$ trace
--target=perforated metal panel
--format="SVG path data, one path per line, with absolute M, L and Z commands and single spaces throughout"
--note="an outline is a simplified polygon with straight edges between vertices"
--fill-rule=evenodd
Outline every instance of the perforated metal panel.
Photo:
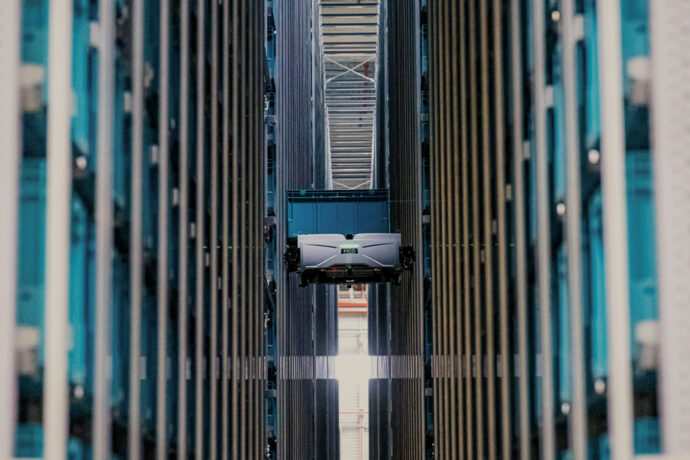
M 653 104 L 652 120 L 658 243 L 659 291 L 659 307 L 661 327 L 661 391 L 665 453 L 687 453 L 690 449 L 690 343 L 687 335 L 690 328 L 690 282 L 690 246 L 688 237 L 690 233 L 690 142 L 690 12 L 690 3 L 686 0 L 656 0 L 650 3 L 652 20 Z

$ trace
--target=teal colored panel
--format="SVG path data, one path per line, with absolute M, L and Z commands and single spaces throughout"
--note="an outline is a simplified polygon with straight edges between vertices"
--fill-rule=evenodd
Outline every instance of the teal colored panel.
M 288 236 L 292 237 L 302 234 L 330 233 L 345 234 L 368 233 L 386 233 L 390 232 L 389 215 L 388 192 L 383 190 L 345 191 L 327 190 L 288 191 Z

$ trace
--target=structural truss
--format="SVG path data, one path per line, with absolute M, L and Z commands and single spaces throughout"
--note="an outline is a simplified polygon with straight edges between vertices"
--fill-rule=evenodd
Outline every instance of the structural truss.
M 321 45 L 324 72 L 327 145 L 329 172 L 329 188 L 344 189 L 373 188 L 375 147 L 379 34 L 379 0 L 320 0 L 321 28 Z

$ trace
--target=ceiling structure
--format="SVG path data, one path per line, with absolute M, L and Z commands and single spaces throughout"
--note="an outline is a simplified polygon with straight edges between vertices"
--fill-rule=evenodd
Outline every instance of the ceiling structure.
M 329 187 L 335 189 L 362 189 L 373 188 L 374 174 L 378 57 L 380 0 L 320 0 L 322 58 L 324 71 L 327 148 L 329 171 Z

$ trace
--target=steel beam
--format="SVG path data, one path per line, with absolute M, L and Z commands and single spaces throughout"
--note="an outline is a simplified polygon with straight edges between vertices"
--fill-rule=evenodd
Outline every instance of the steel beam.
M 612 460 L 630 459 L 634 456 L 633 439 L 633 400 L 630 340 L 629 276 L 625 144 L 622 72 L 623 68 L 620 1 L 598 1 L 597 8 L 600 101 L 601 107 L 601 181 L 602 185 L 606 299 L 609 374 L 608 383 L 608 421 Z
M 220 376 L 220 366 L 218 354 L 218 297 L 221 290 L 222 286 L 218 269 L 218 213 L 219 209 L 218 188 L 218 171 L 219 167 L 218 154 L 219 135 L 218 118 L 218 91 L 218 52 L 219 48 L 218 39 L 219 31 L 218 2 L 211 2 L 211 39 L 210 114 L 211 122 L 210 169 L 211 173 L 210 184 L 211 217 L 210 222 L 210 296 L 210 343 L 209 364 L 210 396 L 209 427 L 210 449 L 209 456 L 210 460 L 216 460 L 218 456 L 218 387 Z M 222 441 L 227 443 L 227 438 Z
M 503 55 L 503 6 L 500 0 L 492 0 L 493 17 L 492 21 L 494 50 L 493 55 L 494 93 L 495 135 L 496 143 L 495 150 L 496 178 L 495 189 L 497 205 L 498 290 L 499 329 L 500 373 L 500 403 L 501 443 L 500 458 L 508 460 L 512 454 L 511 406 L 510 393 L 510 350 L 508 296 L 508 275 L 510 268 L 508 262 L 507 222 L 506 213 L 507 207 L 506 192 L 505 121 L 504 105 L 505 101 Z
M 488 449 L 487 456 L 489 460 L 495 460 L 497 456 L 496 401 L 495 381 L 494 312 L 494 284 L 493 215 L 492 211 L 494 202 L 492 182 L 492 169 L 496 166 L 503 167 L 495 164 L 491 154 L 492 142 L 492 128 L 490 108 L 489 92 L 491 85 L 489 74 L 489 31 L 488 2 L 482 0 L 479 4 L 480 55 L 481 117 L 482 177 L 482 194 L 484 280 L 483 284 L 484 292 L 485 336 L 486 358 L 485 369 L 486 387 L 487 445 Z M 501 142 L 502 138 L 498 138 L 496 142 Z
M 47 110 L 47 146 L 46 225 L 46 249 L 45 298 L 50 300 L 50 308 L 45 308 L 45 361 L 43 394 L 44 398 L 44 450 L 51 453 L 51 459 L 62 460 L 67 458 L 68 418 L 68 386 L 67 382 L 69 334 L 68 316 L 69 310 L 69 271 L 64 268 L 69 266 L 71 195 L 71 169 L 72 158 L 70 134 L 71 102 L 72 89 L 71 80 L 73 7 L 70 0 L 52 4 L 49 12 L 48 47 L 48 92 L 50 99 Z
M 471 361 L 472 351 L 472 319 L 471 274 L 474 267 L 471 266 L 470 233 L 470 178 L 469 167 L 471 155 L 470 146 L 470 130 L 468 89 L 469 83 L 468 72 L 469 42 L 463 39 L 460 43 L 459 59 L 460 63 L 460 99 L 461 159 L 462 228 L 463 280 L 462 288 L 464 353 L 461 358 L 461 371 L 458 376 L 464 376 L 465 404 L 464 424 L 465 426 L 466 458 L 473 458 L 475 454 L 474 445 L 474 402 Z M 465 4 L 461 4 L 459 13 L 460 37 L 467 37 L 469 13 Z
M 548 169 L 546 111 L 546 47 L 545 6 L 543 0 L 533 0 L 531 4 L 532 18 L 533 76 L 533 89 L 535 160 L 537 199 L 537 277 L 541 364 L 541 409 L 542 417 L 540 421 L 541 435 L 541 453 L 544 458 L 554 458 L 556 454 L 553 368 L 551 298 L 551 239 L 549 178 Z
M 575 0 L 563 0 L 561 5 L 562 63 L 563 82 L 565 97 L 565 120 L 567 179 L 566 210 L 566 239 L 568 258 L 568 283 L 570 318 L 570 337 L 572 376 L 572 393 L 570 427 L 570 443 L 572 447 L 574 460 L 583 460 L 587 459 L 587 398 L 585 380 L 584 338 L 585 332 L 583 321 L 582 241 L 581 232 L 582 226 L 580 160 L 580 135 L 578 101 L 578 81 L 577 50 L 578 42 L 576 30 Z
M 206 169 L 205 129 L 206 125 L 206 89 L 205 80 L 206 54 L 205 49 L 206 10 L 204 1 L 198 1 L 197 5 L 196 68 L 196 118 L 196 202 L 195 287 L 195 444 L 195 460 L 201 460 L 205 459 L 204 444 L 204 435 L 207 425 L 204 415 L 205 386 L 204 382 L 210 373 L 204 374 L 204 361 L 212 363 L 209 356 L 205 354 L 205 332 L 204 315 L 206 284 L 205 249 L 211 244 L 206 240 L 206 195 L 205 191 Z
M 188 332 L 188 261 L 189 257 L 188 242 L 189 214 L 189 111 L 190 33 L 189 26 L 190 16 L 188 0 L 181 0 L 179 13 L 180 33 L 180 99 L 179 116 L 180 120 L 179 141 L 179 169 L 180 185 L 178 235 L 179 239 L 178 246 L 179 250 L 178 257 L 179 268 L 178 283 L 178 380 L 177 385 L 178 397 L 177 424 L 178 428 L 177 445 L 177 460 L 188 460 L 187 437 L 187 390 Z
M 132 16 L 132 35 L 133 39 L 132 66 L 132 96 L 133 100 L 132 117 L 132 134 L 130 236 L 130 331 L 129 378 L 128 458 L 135 460 L 141 459 L 141 384 L 140 365 L 142 330 L 143 280 L 143 190 L 144 160 L 143 152 L 144 140 L 144 33 L 145 13 L 144 2 L 137 2 L 133 5 Z
M 113 211 L 113 164 L 115 68 L 115 2 L 111 0 L 100 0 L 99 5 L 98 104 L 97 128 L 98 166 L 96 176 L 96 203 L 95 207 L 96 237 L 96 307 L 95 330 L 95 360 L 93 418 L 93 458 L 108 458 L 111 453 L 111 421 L 110 404 L 112 363 L 111 342 L 113 250 Z M 166 152 L 161 148 L 161 169 L 167 168 Z M 161 94 L 166 95 L 167 85 L 161 85 Z M 66 264 L 59 266 L 60 271 L 69 266 L 69 258 Z M 167 144 L 167 138 L 161 138 L 161 147 Z M 167 210 L 162 207 L 160 214 L 167 216 Z M 167 70 L 161 65 L 162 75 L 167 75 Z M 71 95 L 71 84 L 66 87 Z M 65 66 L 67 62 L 63 61 L 59 65 Z M 168 32 L 162 28 L 161 34 Z M 70 101 L 66 107 L 72 107 Z M 67 241 L 65 249 L 70 247 Z
M 515 294 L 517 309 L 517 326 L 518 360 L 517 364 L 519 377 L 518 388 L 518 404 L 520 455 L 520 460 L 528 460 L 532 459 L 531 450 L 529 400 L 528 331 L 527 288 L 527 246 L 524 174 L 523 145 L 524 134 L 523 119 L 523 94 L 521 32 L 521 0 L 511 0 L 510 9 L 511 92 L 512 98 L 512 150 L 514 201 L 514 217 L 516 273 Z

